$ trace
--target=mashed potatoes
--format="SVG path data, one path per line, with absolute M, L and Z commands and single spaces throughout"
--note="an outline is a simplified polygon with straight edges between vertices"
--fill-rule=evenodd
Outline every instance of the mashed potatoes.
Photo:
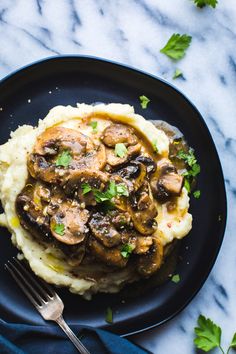
M 66 262 L 60 251 L 48 245 L 41 244 L 27 231 L 20 224 L 15 208 L 15 200 L 25 185 L 28 176 L 27 163 L 27 155 L 32 152 L 38 136 L 48 128 L 57 125 L 81 131 L 86 135 L 90 136 L 94 141 L 97 139 L 89 125 L 83 124 L 87 117 L 95 117 L 98 122 L 98 129 L 103 130 L 109 124 L 108 119 L 121 122 L 130 125 L 143 135 L 152 145 L 154 142 L 159 157 L 168 158 L 169 148 L 169 140 L 165 133 L 157 128 L 150 122 L 146 120 L 141 116 L 134 113 L 133 107 L 128 105 L 114 104 L 92 106 L 84 104 L 78 104 L 77 108 L 69 106 L 58 106 L 52 109 L 44 119 L 39 121 L 38 128 L 27 125 L 19 127 L 16 131 L 11 133 L 11 137 L 8 142 L 0 147 L 0 190 L 1 200 L 4 210 L 4 214 L 0 215 L 0 224 L 8 228 L 12 235 L 12 242 L 21 251 L 35 273 L 48 282 L 60 286 L 67 286 L 70 291 L 84 296 L 88 299 L 94 292 L 117 292 L 126 283 L 134 281 L 138 278 L 132 269 L 128 267 L 105 273 L 95 279 L 90 279 L 84 275 L 87 266 L 83 265 L 76 268 Z M 175 239 L 181 239 L 191 230 L 192 216 L 188 213 L 189 199 L 186 189 L 183 188 L 180 196 L 176 198 L 177 201 L 175 211 L 168 211 L 167 203 L 156 204 L 158 214 L 156 218 L 158 225 L 158 229 L 155 235 L 164 246 Z

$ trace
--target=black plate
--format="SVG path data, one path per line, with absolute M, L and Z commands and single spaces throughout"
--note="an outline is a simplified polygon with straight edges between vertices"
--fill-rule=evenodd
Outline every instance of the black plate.
M 191 211 L 193 215 L 193 228 L 189 236 L 184 239 L 181 245 L 180 254 L 182 259 L 178 264 L 176 272 L 180 274 L 181 280 L 177 285 L 170 281 L 160 287 L 122 303 L 118 295 L 97 295 L 89 302 L 64 290 L 59 291 L 65 303 L 65 316 L 69 323 L 80 323 L 98 327 L 108 328 L 112 331 L 123 335 L 143 330 L 160 324 L 171 318 L 187 305 L 203 284 L 207 277 L 213 265 L 220 248 L 225 228 L 226 216 L 226 197 L 221 165 L 213 142 L 207 127 L 201 115 L 185 96 L 176 89 L 162 80 L 131 68 L 107 61 L 89 57 L 69 56 L 51 58 L 35 63 L 20 70 L 3 79 L 0 84 L 0 113 L 1 123 L 0 144 L 6 142 L 9 137 L 10 131 L 16 129 L 18 125 L 27 124 L 36 125 L 39 118 L 43 118 L 51 107 L 58 105 L 74 105 L 78 102 L 84 102 L 89 104 L 95 102 L 111 102 L 128 103 L 134 106 L 136 111 L 148 119 L 162 119 L 179 128 L 184 134 L 190 144 L 195 150 L 201 166 L 201 173 L 198 181 L 202 196 L 199 200 L 191 199 Z M 26 323 L 45 323 L 14 283 L 3 267 L 5 261 L 16 254 L 16 250 L 11 244 L 9 234 L 6 230 L 1 229 L 0 252 L 0 316 L 7 321 Z M 104 319 L 104 314 L 107 306 L 112 306 L 114 313 L 114 324 L 108 325 Z M 138 97 L 144 93 L 151 101 L 147 110 L 141 110 Z

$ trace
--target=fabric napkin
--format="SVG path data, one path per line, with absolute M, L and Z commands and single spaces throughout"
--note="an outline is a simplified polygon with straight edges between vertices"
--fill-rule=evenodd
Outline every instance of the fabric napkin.
M 3 354 L 77 354 L 78 352 L 70 341 L 59 327 L 52 325 L 39 326 L 24 324 L 16 324 L 8 323 L 0 319 L 0 353 Z M 75 325 L 70 327 L 92 354 L 144 354 L 151 353 L 125 339 L 106 331 L 89 327 Z

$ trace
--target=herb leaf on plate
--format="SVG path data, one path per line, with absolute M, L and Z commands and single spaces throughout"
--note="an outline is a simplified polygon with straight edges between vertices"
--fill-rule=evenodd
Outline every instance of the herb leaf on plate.
M 150 99 L 144 95 L 143 95 L 139 97 L 141 106 L 143 109 L 146 109 L 148 104 L 150 101 Z

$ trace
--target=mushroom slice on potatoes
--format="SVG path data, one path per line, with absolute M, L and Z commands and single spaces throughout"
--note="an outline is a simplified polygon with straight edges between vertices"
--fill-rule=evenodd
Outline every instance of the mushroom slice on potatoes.
M 57 211 L 51 218 L 50 223 L 50 227 L 52 235 L 59 241 L 68 245 L 73 245 L 81 243 L 84 241 L 89 231 L 86 225 L 89 218 L 89 211 L 85 209 L 81 209 L 77 203 L 71 202 L 73 203 L 64 202 Z
M 122 246 L 119 247 L 107 248 L 103 245 L 97 240 L 93 237 L 89 236 L 89 241 L 88 243 L 91 254 L 98 260 L 108 265 L 115 266 L 115 267 L 124 268 L 128 262 L 128 258 L 124 258 L 121 254 L 121 248 Z
M 122 124 L 111 124 L 104 130 L 101 139 L 106 146 L 115 148 L 115 144 L 122 143 L 126 146 L 135 145 L 138 143 L 138 139 L 133 128 L 127 126 Z
M 16 203 L 16 210 L 20 220 L 21 225 L 27 230 L 35 237 L 40 240 L 47 242 L 52 240 L 49 222 L 49 216 L 43 214 L 43 210 L 32 200 L 32 197 L 22 192 L 22 193 L 17 196 Z
M 153 238 L 153 243 L 148 252 L 145 254 L 139 257 L 137 261 L 137 270 L 142 276 L 147 277 L 148 277 L 153 274 L 161 267 L 163 260 L 163 247 L 159 240 L 157 238 Z
M 130 146 L 127 148 L 127 152 L 124 155 L 124 157 L 120 157 L 116 155 L 115 150 L 111 148 L 106 148 L 106 152 L 107 162 L 110 166 L 114 167 L 123 164 L 128 161 L 134 156 L 139 154 L 141 147 L 141 146 L 138 142 L 138 144 Z
M 157 167 L 158 175 L 152 178 L 150 183 L 153 194 L 156 199 L 161 202 L 165 202 L 173 196 L 179 196 L 183 187 L 184 177 L 178 174 L 176 168 L 172 165 L 170 161 L 165 158 L 158 163 Z
M 145 180 L 147 173 L 147 172 L 146 168 L 144 164 L 137 161 L 131 161 L 126 164 L 120 168 L 113 173 L 121 177 L 125 180 L 126 180 L 128 184 L 133 191 L 137 191 L 143 184 Z
M 132 203 L 128 203 L 128 207 L 127 209 L 130 215 L 133 222 L 134 227 L 137 231 L 143 235 L 150 235 L 156 230 L 157 226 L 155 219 L 157 215 L 157 209 L 150 192 L 150 187 L 147 181 L 138 192 L 132 195 L 131 202 Z
M 61 127 L 50 127 L 38 137 L 33 151 L 28 158 L 28 168 L 32 177 L 42 180 L 46 182 L 55 184 L 60 183 L 70 176 L 70 171 L 84 167 L 101 170 L 105 166 L 106 162 L 106 156 L 104 144 L 94 145 L 91 139 L 78 131 L 72 129 Z
M 117 210 L 113 210 L 115 211 L 111 211 L 110 215 L 105 215 L 101 213 L 97 212 L 93 214 L 89 222 L 89 225 L 91 232 L 96 239 L 102 243 L 105 247 L 110 248 L 118 245 L 122 242 L 128 241 L 128 236 L 126 233 L 122 233 L 122 230 L 127 227 L 130 221 L 130 217 L 128 213 L 121 213 Z
M 93 194 L 92 189 L 103 191 L 108 181 L 108 177 L 106 173 L 102 172 L 102 171 L 85 168 L 86 169 L 80 169 L 72 171 L 70 176 L 64 185 L 63 189 L 68 196 L 75 198 L 86 204 L 84 205 L 96 205 L 96 201 Z M 87 186 L 90 190 L 89 189 L 86 193 L 86 189 L 83 189 Z

